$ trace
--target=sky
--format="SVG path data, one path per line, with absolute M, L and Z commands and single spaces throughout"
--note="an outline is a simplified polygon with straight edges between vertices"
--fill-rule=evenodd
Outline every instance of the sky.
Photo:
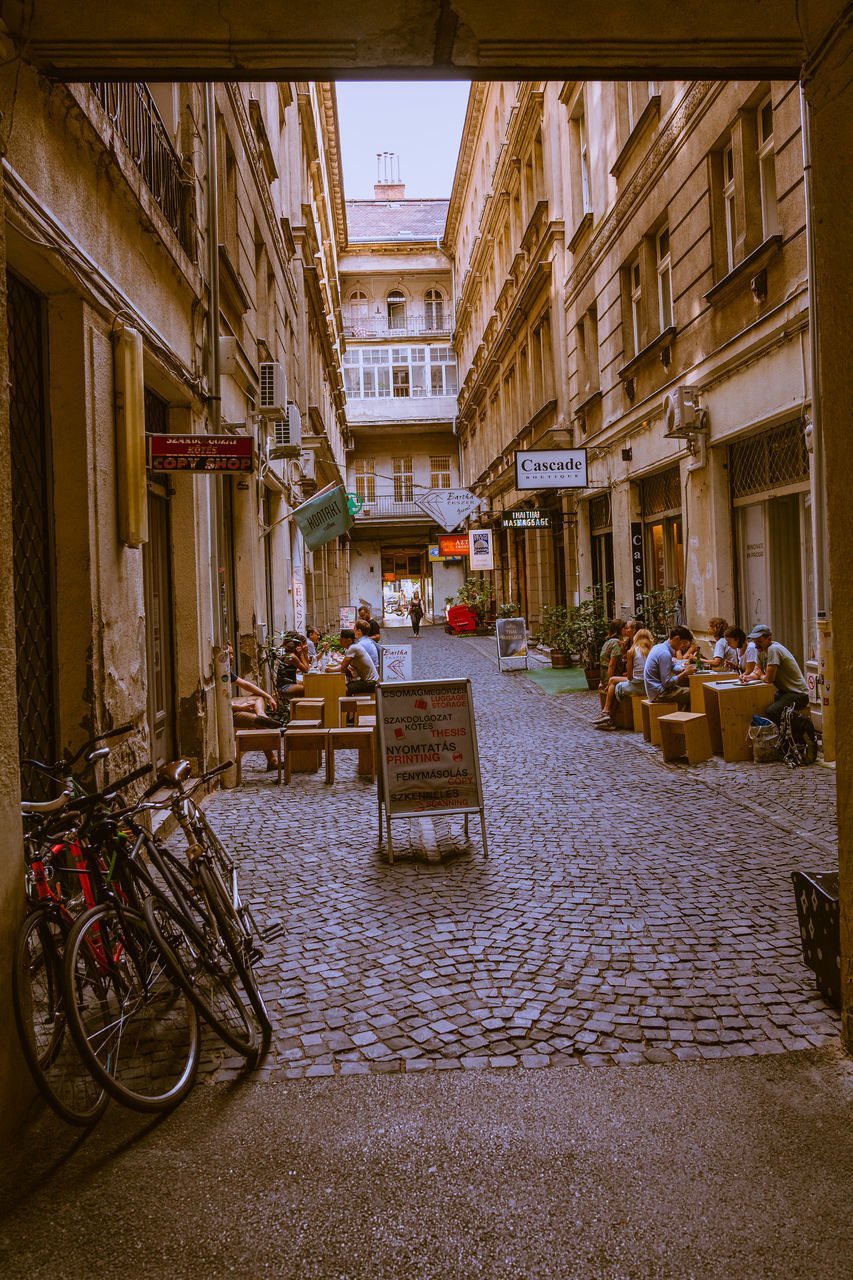
M 450 195 L 470 85 L 465 81 L 401 82 L 340 82 L 336 83 L 345 193 L 346 199 L 374 199 L 373 185 L 377 180 L 377 152 L 393 152 L 400 157 L 400 180 L 406 184 L 406 198 L 446 198 Z

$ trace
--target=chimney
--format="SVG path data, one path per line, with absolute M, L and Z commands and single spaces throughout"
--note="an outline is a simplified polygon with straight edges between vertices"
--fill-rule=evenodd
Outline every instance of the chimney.
M 379 152 L 377 156 L 377 181 L 374 185 L 374 196 L 376 200 L 401 200 L 405 198 L 405 185 L 400 180 L 399 156 L 388 152 Z

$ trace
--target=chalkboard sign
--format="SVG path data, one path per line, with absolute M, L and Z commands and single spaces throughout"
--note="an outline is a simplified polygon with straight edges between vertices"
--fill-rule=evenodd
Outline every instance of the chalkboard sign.
M 484 852 L 487 856 L 483 801 L 470 680 L 447 681 L 439 680 L 380 684 L 377 690 L 378 788 L 380 836 L 382 831 L 382 808 L 384 804 L 390 860 L 393 864 L 392 818 L 465 814 L 465 833 L 469 813 L 480 813 Z
M 498 651 L 499 668 L 503 670 L 520 669 L 528 669 L 528 659 L 526 621 L 522 618 L 498 618 L 496 622 L 496 636 Z

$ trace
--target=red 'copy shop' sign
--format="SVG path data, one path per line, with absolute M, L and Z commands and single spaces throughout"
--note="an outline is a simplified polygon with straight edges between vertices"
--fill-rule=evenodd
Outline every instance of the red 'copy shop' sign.
M 253 468 L 253 442 L 250 436 L 174 435 L 151 434 L 147 436 L 148 464 L 151 470 L 159 472 L 223 472 L 234 473 L 251 472 Z

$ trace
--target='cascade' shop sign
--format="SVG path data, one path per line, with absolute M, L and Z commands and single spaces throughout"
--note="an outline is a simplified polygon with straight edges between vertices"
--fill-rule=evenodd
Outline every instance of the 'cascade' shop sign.
M 251 436 L 179 435 L 151 434 L 146 436 L 149 469 L 159 472 L 165 471 L 250 473 L 253 469 L 253 442 Z
M 516 486 L 519 490 L 542 489 L 587 488 L 587 449 L 576 449 L 519 451 L 515 452 L 516 468 Z

